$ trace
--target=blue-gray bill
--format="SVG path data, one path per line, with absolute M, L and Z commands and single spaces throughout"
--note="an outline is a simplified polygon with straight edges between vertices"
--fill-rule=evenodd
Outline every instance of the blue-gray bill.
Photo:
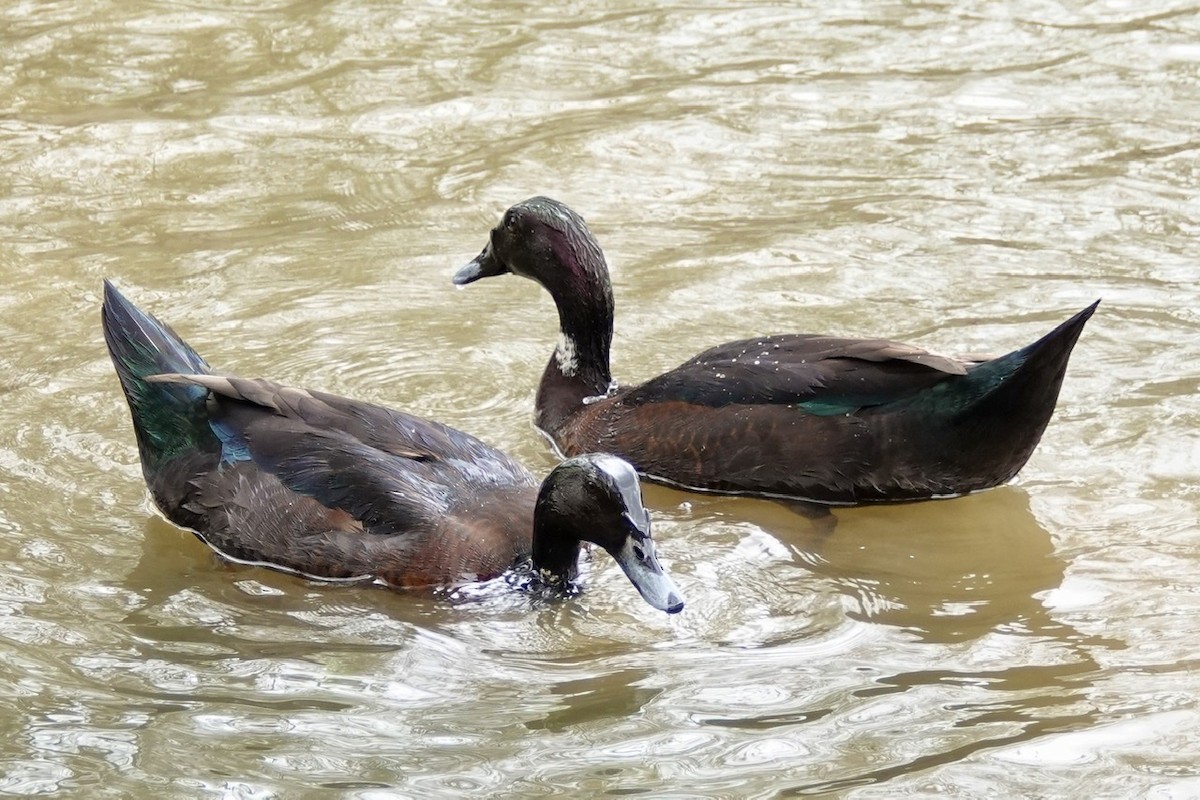
M 680 613 L 684 606 L 684 601 L 678 588 L 673 581 L 663 570 L 657 559 L 652 540 L 648 539 L 637 541 L 632 537 L 627 539 L 619 550 L 611 553 L 628 578 L 646 602 L 655 608 L 670 614 Z
M 493 255 L 490 242 L 478 256 L 458 270 L 453 277 L 452 280 L 455 285 L 465 285 L 485 277 L 491 277 L 508 272 L 507 268 Z

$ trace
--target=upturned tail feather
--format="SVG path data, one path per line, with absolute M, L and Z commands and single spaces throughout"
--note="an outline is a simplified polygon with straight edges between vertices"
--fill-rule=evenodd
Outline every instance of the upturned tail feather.
M 990 406 L 992 413 L 1015 416 L 1044 413 L 1048 419 L 1054 407 L 1071 353 L 1085 325 L 1099 304 L 1098 300 L 1036 341 L 1020 349 L 970 368 L 965 383 L 972 390 L 961 395 L 964 412 L 978 413 Z
M 129 405 L 144 471 L 148 476 L 160 468 L 162 463 L 190 451 L 220 451 L 220 443 L 209 424 L 205 407 L 207 391 L 201 387 L 187 384 L 146 382 L 145 377 L 163 373 L 202 374 L 211 372 L 209 365 L 167 325 L 130 303 L 109 281 L 105 279 L 102 324 L 108 349 Z

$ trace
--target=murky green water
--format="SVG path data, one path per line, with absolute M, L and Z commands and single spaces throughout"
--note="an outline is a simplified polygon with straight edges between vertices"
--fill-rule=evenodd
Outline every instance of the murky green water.
M 0 635 L 0 792 L 98 797 L 705 796 L 1193 797 L 1200 795 L 1197 624 L 1200 607 L 1200 200 L 1200 7 L 1184 3 L 893 3 L 693 6 L 466 4 L 457 2 L 131 3 L 99 0 L 0 4 Z M 448 602 L 312 584 L 259 569 L 222 565 L 195 539 L 158 518 L 146 499 L 126 411 L 101 341 L 98 311 L 103 276 L 173 325 L 217 367 L 393 404 L 470 430 L 544 472 L 553 459 L 530 423 L 534 385 L 555 338 L 553 307 L 536 285 L 510 278 L 455 291 L 448 282 L 507 205 L 539 192 L 567 201 L 589 219 L 613 265 L 618 311 L 613 371 L 625 382 L 651 376 L 715 342 L 769 332 L 810 331 L 895 337 L 954 352 L 1004 351 L 1029 341 L 1098 296 L 1105 301 L 1079 343 L 1054 422 L 1016 485 L 956 501 L 843 511 L 828 538 L 777 504 L 647 489 L 663 556 L 691 602 L 678 619 L 650 612 L 607 559 L 595 559 L 580 599 L 546 608 L 486 590 Z

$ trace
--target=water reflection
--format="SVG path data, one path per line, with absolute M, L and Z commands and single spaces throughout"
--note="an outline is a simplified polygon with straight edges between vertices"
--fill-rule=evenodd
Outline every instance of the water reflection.
M 121 581 L 121 587 L 139 597 L 125 618 L 138 632 L 159 643 L 190 642 L 193 657 L 202 653 L 201 643 L 215 647 L 214 653 L 226 653 L 232 641 L 243 655 L 264 657 L 300 655 L 311 650 L 310 635 L 317 628 L 328 646 L 370 652 L 392 650 L 412 637 L 413 625 L 439 615 L 438 600 L 421 594 L 413 594 L 408 602 L 387 602 L 395 596 L 374 586 L 324 584 L 261 567 L 236 564 L 223 559 L 195 536 L 152 513 L 142 524 L 138 560 Z M 239 635 L 258 626 L 270 630 L 270 638 Z M 356 618 L 358 624 L 347 627 L 341 623 L 345 616 Z M 365 642 L 362 633 L 373 633 Z
M 856 508 L 835 512 L 839 522 L 833 535 L 809 537 L 807 541 L 791 539 L 797 555 L 814 571 L 831 578 L 854 603 L 850 616 L 903 628 L 925 641 L 947 643 L 973 640 L 992 632 L 1061 633 L 1063 627 L 1051 617 L 1037 595 L 1060 586 L 1066 565 L 1056 554 L 1051 536 L 1031 512 L 1027 493 L 1011 486 L 992 491 L 932 504 Z
M 974 640 L 992 633 L 1039 635 L 1081 642 L 1086 639 L 1054 618 L 1041 597 L 1062 584 L 1067 562 L 1056 553 L 1052 536 L 1031 511 L 1029 494 L 1016 486 L 1007 487 L 941 502 L 834 509 L 832 516 L 813 519 L 801 509 L 768 501 L 682 494 L 656 486 L 648 495 L 663 510 L 681 504 L 690 509 L 691 521 L 702 526 L 706 520 L 738 518 L 767 533 L 788 548 L 798 565 L 829 580 L 848 601 L 846 612 L 853 619 L 898 627 L 927 642 L 947 644 Z
M 1023 666 L 992 671 L 982 670 L 961 671 L 923 670 L 879 679 L 877 687 L 854 692 L 855 697 L 866 698 L 905 692 L 917 697 L 955 685 L 966 687 L 972 700 L 943 704 L 944 710 L 955 718 L 951 726 L 943 724 L 940 738 L 932 729 L 923 731 L 923 741 L 936 740 L 940 744 L 900 754 L 888 766 L 866 769 L 834 779 L 802 784 L 783 790 L 779 796 L 799 796 L 841 791 L 857 786 L 885 783 L 895 777 L 962 761 L 979 752 L 1039 739 L 1050 734 L 1082 730 L 1093 726 L 1104 717 L 1090 699 L 1092 685 L 1102 672 L 1094 660 L 1085 655 L 1077 661 L 1047 666 Z M 962 730 L 979 729 L 981 735 L 957 744 L 947 728 Z
M 531 730 L 562 731 L 571 726 L 595 722 L 623 720 L 638 713 L 661 693 L 661 689 L 639 686 L 639 682 L 648 679 L 651 673 L 646 670 L 623 669 L 573 680 L 562 681 L 551 686 L 549 691 L 552 696 L 559 699 L 558 707 L 535 719 L 525 721 L 524 726 Z
M 0 292 L 0 680 L 0 791 L 148 796 L 310 796 L 324 788 L 367 796 L 823 795 L 846 796 L 1188 796 L 1196 794 L 1197 441 L 1195 148 L 1198 42 L 1196 4 L 876 4 L 868 16 L 839 4 L 562 7 L 465 3 L 137 4 L 0 3 L 3 90 Z M 619 307 L 614 361 L 627 380 L 661 373 L 709 342 L 780 329 L 879 334 L 953 352 L 1029 340 L 1063 310 L 1103 293 L 1107 310 L 1079 344 L 1054 422 L 1017 486 L 941 504 L 839 511 L 831 534 L 773 503 L 647 490 L 663 550 L 688 592 L 688 611 L 670 622 L 632 614 L 620 571 L 597 558 L 582 597 L 535 610 L 508 591 L 449 602 L 358 587 L 321 587 L 267 570 L 224 565 L 192 536 L 158 519 L 145 499 L 126 413 L 97 333 L 97 286 L 104 275 L 160 293 L 156 306 L 224 367 L 399 406 L 477 433 L 543 472 L 551 460 L 528 422 L 533 390 L 555 331 L 537 287 L 506 284 L 464 317 L 444 278 L 514 197 L 556 194 L 584 211 L 610 255 Z M 1139 729 L 1126 740 L 1107 738 L 1113 722 Z
M 735 516 L 770 534 L 796 562 L 837 589 L 847 616 L 869 627 L 850 650 L 859 655 L 858 680 L 841 690 L 827 672 L 805 678 L 804 668 L 822 660 L 823 643 L 847 636 L 834 630 L 796 630 L 765 643 L 780 669 L 742 674 L 728 686 L 714 681 L 693 701 L 694 719 L 705 728 L 740 732 L 729 741 L 750 740 L 766 748 L 800 737 L 814 752 L 775 764 L 782 796 L 837 793 L 968 760 L 982 752 L 1092 727 L 1106 717 L 1093 698 L 1095 684 L 1107 673 L 1095 655 L 1099 647 L 1113 653 L 1127 648 L 1120 640 L 1086 635 L 1056 618 L 1041 598 L 1061 585 L 1069 565 L 1055 548 L 1054 539 L 1033 513 L 1028 492 L 1013 486 L 937 503 L 834 510 L 835 525 L 819 524 L 785 506 L 764 501 L 691 496 L 654 490 L 651 501 L 660 508 L 684 501 L 698 519 Z M 778 690 L 776 701 L 756 707 L 745 696 L 755 681 Z M 775 598 L 813 586 L 777 584 Z M 837 760 L 836 752 L 872 752 L 873 758 Z M 802 767 L 827 759 L 838 762 L 821 771 Z M 913 669 L 893 669 L 915 658 Z

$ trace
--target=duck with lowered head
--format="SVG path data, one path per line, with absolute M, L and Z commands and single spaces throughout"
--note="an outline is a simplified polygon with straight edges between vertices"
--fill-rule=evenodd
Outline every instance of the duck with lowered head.
M 597 544 L 614 558 L 644 599 L 657 609 L 676 614 L 684 605 L 679 592 L 658 561 L 637 475 L 627 462 L 608 454 L 583 454 L 564 461 L 539 484 L 523 466 L 467 433 L 416 416 L 322 392 L 288 387 L 270 381 L 213 374 L 206 362 L 166 325 L 134 306 L 106 280 L 102 316 L 105 339 L 130 408 L 144 476 L 158 507 L 173 523 L 190 529 L 221 555 L 321 580 L 377 582 L 396 589 L 445 586 L 497 577 L 514 569 L 529 568 L 529 583 L 551 591 L 572 592 L 582 541 Z
M 609 358 L 614 309 L 612 289 L 603 252 L 582 217 L 560 201 L 536 196 L 507 209 L 482 252 L 454 275 L 456 285 L 509 273 L 535 280 L 549 292 L 558 308 L 560 339 L 544 370 L 536 398 L 535 422 L 565 456 L 598 450 L 627 458 L 646 478 L 694 490 L 788 498 L 836 504 L 914 500 L 961 494 L 1000 485 L 1014 477 L 1031 455 L 1052 415 L 1073 345 L 1099 302 L 1093 303 L 1032 344 L 988 360 L 953 359 L 901 342 L 804 334 L 771 335 L 721 344 L 642 384 L 617 387 L 612 380 Z

